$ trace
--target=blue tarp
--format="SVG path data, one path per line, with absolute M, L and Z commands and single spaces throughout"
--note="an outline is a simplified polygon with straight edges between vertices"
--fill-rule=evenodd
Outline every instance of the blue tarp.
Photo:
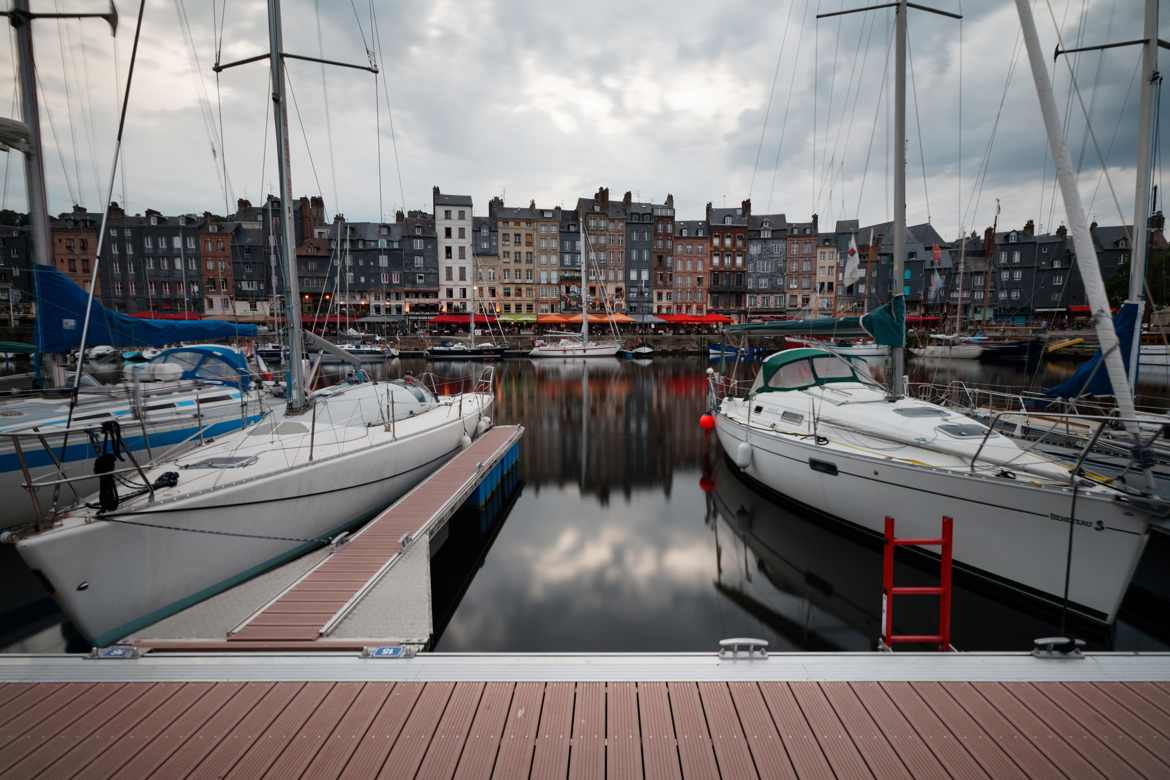
M 86 346 L 105 345 L 116 347 L 160 347 L 185 341 L 212 341 L 256 337 L 257 326 L 215 320 L 181 321 L 139 319 L 107 309 L 94 300 Z M 38 265 L 33 268 L 37 304 L 36 339 L 38 351 L 42 353 L 66 353 L 80 346 L 88 294 L 66 275 L 51 267 Z
M 212 344 L 184 346 L 165 350 L 149 362 L 154 363 L 169 363 L 181 365 L 184 369 L 180 379 L 197 380 L 232 385 L 244 391 L 248 390 L 251 380 L 249 368 L 245 356 L 235 348 Z
M 1056 386 L 1042 391 L 1045 396 L 1053 398 L 1071 398 L 1083 395 L 1113 395 L 1113 389 L 1103 362 L 1103 354 L 1099 349 L 1091 359 L 1079 366 L 1073 376 Z M 1113 323 L 1120 343 L 1120 349 L 1128 376 L 1131 370 L 1129 364 L 1132 341 L 1135 335 L 1138 306 L 1132 303 L 1124 303 L 1114 317 Z M 1136 379 L 1137 367 L 1132 368 Z

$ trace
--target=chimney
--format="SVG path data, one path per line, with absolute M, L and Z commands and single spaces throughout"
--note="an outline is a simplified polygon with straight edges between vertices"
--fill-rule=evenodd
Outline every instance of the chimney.
M 630 208 L 632 202 L 631 191 L 626 191 L 623 196 L 622 203 L 625 208 L 628 209 Z
M 1035 233 L 1035 225 L 1033 220 L 1029 219 L 1026 223 L 1023 229 L 1023 234 L 1028 237 L 1033 237 Z
M 607 211 L 609 203 L 609 193 L 608 188 L 600 186 L 594 198 L 596 203 L 602 211 Z
M 504 202 L 502 198 L 498 196 L 494 196 L 489 202 L 489 218 L 496 220 L 498 211 L 504 207 Z
M 1063 224 L 1058 227 L 1056 231 L 1056 235 L 1061 238 L 1065 238 L 1067 235 L 1067 227 Z
M 433 200 L 437 198 L 440 194 L 440 188 L 437 186 L 433 186 L 432 190 Z
M 110 221 L 118 220 L 119 221 L 125 217 L 125 213 L 118 203 L 112 201 L 109 206 L 109 215 Z
M 531 210 L 535 210 L 536 208 L 535 200 L 534 199 L 530 199 L 529 207 L 527 207 Z
M 1090 225 L 1090 230 L 1091 234 L 1096 232 L 1094 231 L 1096 231 L 1098 227 L 1098 223 L 1096 221 L 1092 221 Z
M 994 227 L 988 225 L 984 232 L 984 255 L 989 261 L 994 256 L 996 249 L 996 236 Z
M 248 199 L 242 198 L 237 199 L 237 213 L 246 209 L 250 209 L 252 205 Z
M 705 208 L 705 219 L 709 226 L 711 223 L 711 219 L 712 203 L 707 201 Z
M 1166 243 L 1164 235 L 1164 228 L 1165 220 L 1162 211 L 1158 210 L 1148 219 L 1151 246 L 1160 249 L 1165 247 Z
M 819 215 L 815 213 L 812 216 L 812 225 L 813 233 L 816 234 L 819 232 Z
M 396 210 L 395 217 L 395 223 L 401 223 L 405 222 L 405 213 L 400 209 Z
M 746 222 L 750 218 L 751 214 L 751 202 L 750 198 L 741 201 L 741 208 L 742 214 Z
M 670 208 L 674 208 L 674 199 L 672 194 L 668 193 L 666 197 L 665 203 L 666 207 Z

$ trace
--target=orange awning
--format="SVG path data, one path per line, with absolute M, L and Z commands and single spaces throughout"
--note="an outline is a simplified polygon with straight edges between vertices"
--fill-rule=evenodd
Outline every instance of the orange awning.
M 543 314 L 538 316 L 536 321 L 538 325 L 563 325 L 569 322 L 570 318 L 557 314 Z

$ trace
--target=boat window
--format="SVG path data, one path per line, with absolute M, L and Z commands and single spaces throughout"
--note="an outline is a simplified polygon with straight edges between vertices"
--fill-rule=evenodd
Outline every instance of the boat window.
M 931 407 L 922 406 L 920 407 L 912 407 L 896 409 L 893 411 L 899 415 L 910 418 L 946 417 L 950 413 L 943 409 Z
M 812 363 L 817 377 L 821 379 L 839 379 L 846 378 L 851 379 L 854 375 L 852 368 L 845 362 L 835 357 L 817 357 L 812 359 Z
M 407 383 L 400 381 L 393 382 L 404 388 L 412 394 L 419 403 L 424 404 L 428 404 L 431 399 L 431 395 L 429 391 L 419 383 Z
M 786 422 L 793 424 L 802 424 L 805 417 L 801 414 L 789 411 L 784 411 L 781 415 L 781 419 Z
M 811 364 L 808 360 L 799 360 L 781 366 L 769 380 L 768 387 L 776 389 L 794 389 L 808 386 L 815 383 L 815 378 Z
M 953 437 L 963 439 L 982 438 L 987 434 L 987 430 L 984 426 L 973 423 L 949 423 L 936 426 L 939 431 Z
M 258 460 L 258 456 L 253 455 L 251 456 L 226 456 L 212 457 L 189 464 L 184 465 L 183 468 L 192 469 L 198 468 L 225 469 L 242 468 L 255 464 Z

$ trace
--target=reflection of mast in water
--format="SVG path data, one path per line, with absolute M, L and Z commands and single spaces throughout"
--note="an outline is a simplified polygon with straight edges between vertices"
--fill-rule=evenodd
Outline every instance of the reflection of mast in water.
M 588 366 L 582 364 L 582 424 L 580 466 L 581 471 L 580 478 L 580 487 L 583 492 L 586 487 L 587 460 L 588 454 L 588 427 L 589 405 L 589 375 Z

